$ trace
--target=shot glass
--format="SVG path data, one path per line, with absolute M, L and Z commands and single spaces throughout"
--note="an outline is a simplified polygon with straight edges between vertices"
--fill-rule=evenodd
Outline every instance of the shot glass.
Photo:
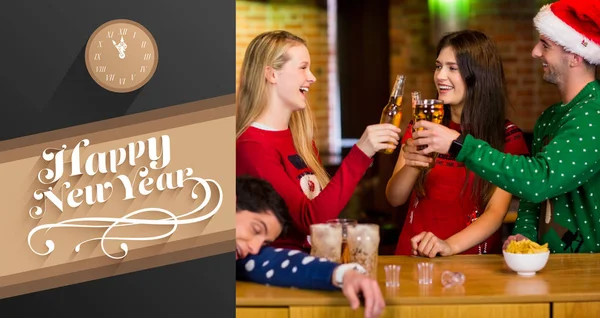
M 418 292 L 419 296 L 429 296 L 431 293 L 433 286 L 432 288 L 432 284 L 419 284 L 418 287 Z
M 433 269 L 434 265 L 433 263 L 419 263 L 417 264 L 418 270 L 418 280 L 419 284 L 422 284 L 427 285 L 432 284 Z
M 386 265 L 384 266 L 386 281 L 386 287 L 399 287 L 400 283 L 399 273 L 400 275 L 401 266 L 399 265 Z
M 463 285 L 465 281 L 465 277 L 463 273 L 458 272 L 454 272 L 448 271 L 447 270 L 442 273 L 441 278 L 441 282 L 442 284 L 445 288 L 449 288 L 455 286 L 459 286 Z

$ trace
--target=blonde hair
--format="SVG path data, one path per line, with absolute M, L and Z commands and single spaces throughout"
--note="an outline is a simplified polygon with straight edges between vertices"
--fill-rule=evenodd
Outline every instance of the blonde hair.
M 262 33 L 252 40 L 247 48 L 241 68 L 240 80 L 237 98 L 236 133 L 236 139 L 264 112 L 268 103 L 267 82 L 265 75 L 267 65 L 279 71 L 290 58 L 286 53 L 289 48 L 298 45 L 307 45 L 305 40 L 286 31 L 279 30 Z M 315 174 L 318 181 L 323 189 L 331 179 L 319 161 L 316 153 L 317 149 L 313 145 L 316 129 L 314 116 L 307 101 L 306 108 L 292 113 L 289 124 L 295 148 L 298 154 Z

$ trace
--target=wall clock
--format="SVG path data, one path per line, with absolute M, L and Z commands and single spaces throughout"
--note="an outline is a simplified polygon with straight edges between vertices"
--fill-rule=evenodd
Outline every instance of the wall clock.
M 98 27 L 89 38 L 85 51 L 85 58 L 87 70 L 95 82 L 102 87 L 112 92 L 125 93 L 139 89 L 149 81 L 156 70 L 158 63 L 158 50 L 156 42 L 151 33 L 143 26 L 135 21 L 124 19 L 116 19 L 105 23 Z

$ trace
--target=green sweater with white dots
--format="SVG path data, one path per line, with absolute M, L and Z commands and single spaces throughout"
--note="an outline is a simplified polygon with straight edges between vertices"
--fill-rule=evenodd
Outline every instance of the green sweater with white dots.
M 521 234 L 541 244 L 547 243 L 550 250 L 555 253 L 579 253 L 600 252 L 600 197 L 600 82 L 594 81 L 587 84 L 572 101 L 566 104 L 556 103 L 543 112 L 535 125 L 532 148 L 532 157 L 509 155 L 493 149 L 488 144 L 469 135 L 465 138 L 463 147 L 457 157 L 457 161 L 464 162 L 468 169 L 494 184 L 520 198 L 519 210 L 513 234 Z

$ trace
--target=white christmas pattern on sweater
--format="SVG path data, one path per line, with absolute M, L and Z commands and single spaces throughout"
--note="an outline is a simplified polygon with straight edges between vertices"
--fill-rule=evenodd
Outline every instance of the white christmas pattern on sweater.
M 600 252 L 600 218 L 598 196 L 600 192 L 600 98 L 600 85 L 598 81 L 592 81 L 573 100 L 566 104 L 557 103 L 546 110 L 536 123 L 532 148 L 532 157 L 506 155 L 493 149 L 486 143 L 468 136 L 457 159 L 464 162 L 470 170 L 503 189 L 521 198 L 514 231 L 540 243 L 548 243 L 551 252 Z M 545 208 L 550 202 L 550 209 Z

